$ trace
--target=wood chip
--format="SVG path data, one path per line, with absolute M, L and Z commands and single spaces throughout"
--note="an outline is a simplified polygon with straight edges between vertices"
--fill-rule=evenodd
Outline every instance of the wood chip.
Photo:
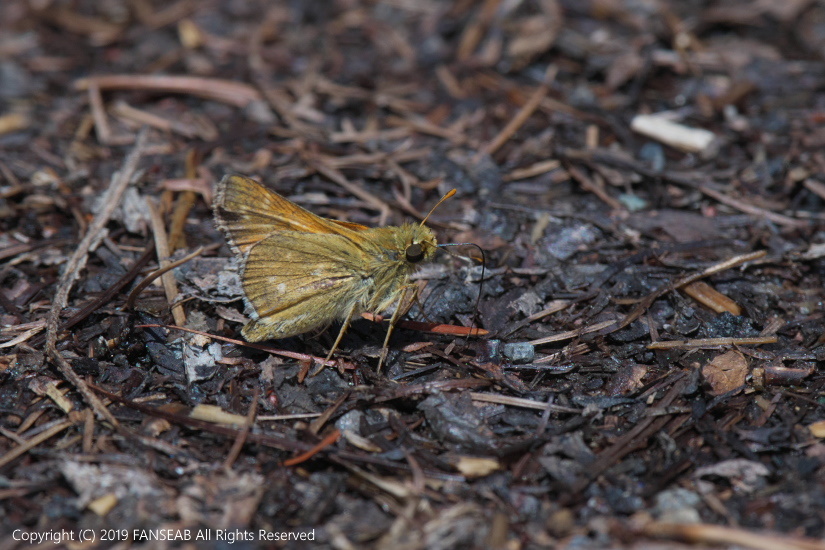
M 218 424 L 226 424 L 242 426 L 246 424 L 247 420 L 245 416 L 226 412 L 219 407 L 213 405 L 199 404 L 190 413 L 191 418 Z
M 679 124 L 663 113 L 657 114 L 641 114 L 634 117 L 631 122 L 631 129 L 650 138 L 685 152 L 702 154 L 703 156 L 710 154 L 716 141 L 716 135 L 710 131 Z
M 719 313 L 728 312 L 736 316 L 741 315 L 741 307 L 733 300 L 716 290 L 704 281 L 697 281 L 682 288 L 684 292 L 702 304 Z
M 460 456 L 454 465 L 464 477 L 475 478 L 484 477 L 502 468 L 501 462 L 494 458 L 484 458 L 465 456 Z

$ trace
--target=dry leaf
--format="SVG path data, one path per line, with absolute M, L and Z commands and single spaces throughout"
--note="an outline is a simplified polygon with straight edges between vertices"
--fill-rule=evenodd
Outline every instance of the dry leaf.
M 712 389 L 710 393 L 713 395 L 720 395 L 740 387 L 745 384 L 748 368 L 747 362 L 743 354 L 737 351 L 732 350 L 716 357 L 702 368 L 702 374 Z

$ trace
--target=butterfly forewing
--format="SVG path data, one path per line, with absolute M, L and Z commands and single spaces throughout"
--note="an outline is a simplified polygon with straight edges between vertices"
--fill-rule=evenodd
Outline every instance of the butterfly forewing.
M 218 186 L 215 213 L 218 225 L 228 234 L 231 245 L 241 254 L 245 253 L 254 245 L 277 231 L 295 231 L 309 233 L 335 234 L 345 230 L 362 230 L 368 228 L 357 224 L 326 219 L 319 217 L 284 198 L 251 179 L 235 175 L 226 175 Z

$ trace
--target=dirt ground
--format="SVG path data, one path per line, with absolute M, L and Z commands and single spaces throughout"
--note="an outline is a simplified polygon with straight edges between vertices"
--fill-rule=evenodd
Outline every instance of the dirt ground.
M 0 548 L 84 548 L 677 549 L 690 548 L 825 549 L 825 214 L 825 4 L 811 0 L 682 2 L 671 0 L 354 0 L 286 2 L 255 0 L 5 0 L 0 3 Z M 212 216 L 215 186 L 228 172 L 251 177 L 322 217 L 373 227 L 419 221 L 449 189 L 458 190 L 426 220 L 440 243 L 474 243 L 446 249 L 412 276 L 421 298 L 395 329 L 382 370 L 377 368 L 388 321 L 356 319 L 327 368 L 318 369 L 341 325 L 249 346 L 240 334 L 252 311 L 244 305 L 238 261 Z

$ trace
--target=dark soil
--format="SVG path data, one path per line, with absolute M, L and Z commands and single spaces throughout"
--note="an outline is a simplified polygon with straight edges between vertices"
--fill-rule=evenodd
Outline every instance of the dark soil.
M 770 2 L 411 0 L 337 2 L 6 0 L 0 3 L 0 548 L 72 547 L 165 548 L 415 548 L 635 548 L 825 548 L 825 214 L 825 5 L 809 0 Z M 228 172 L 251 176 L 320 216 L 373 226 L 420 220 L 448 189 L 458 189 L 427 221 L 442 243 L 474 243 L 484 250 L 461 246 L 418 271 L 421 299 L 404 319 L 426 323 L 396 328 L 384 369 L 376 369 L 387 325 L 358 319 L 346 334 L 331 366 L 304 378 L 333 343 L 339 326 L 249 348 L 239 340 L 245 317 L 236 261 L 212 218 L 214 185 Z M 142 280 L 200 247 L 201 254 L 145 286 Z M 470 325 L 489 333 L 467 338 Z

